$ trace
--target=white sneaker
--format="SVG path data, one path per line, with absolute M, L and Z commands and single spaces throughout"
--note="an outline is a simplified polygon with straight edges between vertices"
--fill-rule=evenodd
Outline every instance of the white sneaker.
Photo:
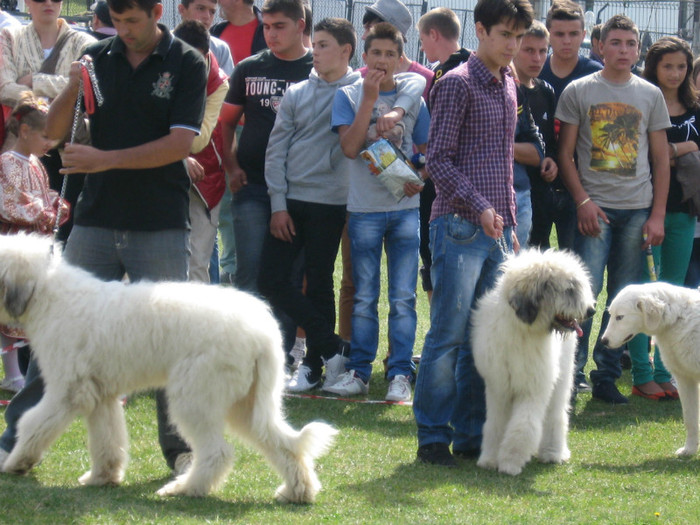
M 293 368 L 298 368 L 306 354 L 306 339 L 297 337 L 294 345 L 289 354 L 294 358 Z
M 327 360 L 323 359 L 326 374 L 325 375 L 325 380 L 322 389 L 326 391 L 326 386 L 331 386 L 335 384 L 345 372 L 345 365 L 349 362 L 349 358 L 339 353 Z
M 286 387 L 287 391 L 294 392 L 301 392 L 310 390 L 315 387 L 320 383 L 320 376 L 317 380 L 312 380 L 311 375 L 311 369 L 307 366 L 302 364 L 293 374 Z
M 364 383 L 356 374 L 354 370 L 350 370 L 341 375 L 338 380 L 334 385 L 324 386 L 323 390 L 342 396 L 365 395 L 368 393 L 368 383 Z
M 396 375 L 392 380 L 389 385 L 385 400 L 390 401 L 411 401 L 411 385 L 409 376 L 400 375 Z

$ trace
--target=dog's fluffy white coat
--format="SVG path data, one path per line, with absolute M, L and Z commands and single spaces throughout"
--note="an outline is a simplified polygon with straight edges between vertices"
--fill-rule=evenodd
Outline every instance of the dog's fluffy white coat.
M 158 494 L 204 496 L 223 482 L 233 464 L 232 451 L 224 436 L 226 427 L 261 451 L 285 481 L 276 493 L 280 502 L 312 502 L 321 486 L 314 471 L 314 459 L 326 452 L 336 431 L 323 423 L 310 423 L 298 432 L 289 426 L 283 416 L 284 361 L 280 331 L 268 307 L 255 297 L 237 290 L 190 283 L 137 283 L 103 282 L 61 260 L 60 256 L 50 256 L 50 241 L 33 235 L 0 236 L 0 323 L 19 322 L 25 329 L 45 380 L 45 393 L 40 403 L 23 415 L 18 424 L 18 441 L 3 466 L 6 472 L 25 473 L 38 463 L 46 450 L 77 415 L 85 415 L 92 469 L 80 478 L 80 483 L 92 485 L 117 484 L 122 481 L 127 461 L 127 432 L 119 395 L 153 387 L 165 388 L 172 420 L 193 451 L 193 462 L 188 471 L 160 489 Z
M 573 380 L 573 369 L 576 341 L 574 320 L 581 320 L 593 314 L 594 300 L 588 275 L 578 257 L 566 252 L 550 250 L 543 253 L 536 250 L 526 250 L 504 262 L 503 272 L 492 289 L 480 299 L 471 318 L 472 347 L 475 364 L 485 383 L 486 411 L 481 454 L 476 465 L 516 476 L 535 453 L 542 462 L 562 463 L 570 458 L 570 452 L 567 445 L 568 413 Z
M 700 291 L 660 282 L 641 285 L 630 285 L 621 290 L 609 306 L 610 319 L 606 330 L 601 339 L 602 343 L 613 348 L 621 346 L 639 332 L 654 336 L 664 363 L 676 379 L 686 431 L 686 440 L 684 446 L 676 451 L 677 455 L 686 456 L 695 454 L 698 449 L 698 435 L 700 364 Z

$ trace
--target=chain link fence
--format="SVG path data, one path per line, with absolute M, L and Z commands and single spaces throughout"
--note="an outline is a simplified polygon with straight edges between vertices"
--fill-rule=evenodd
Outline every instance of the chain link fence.
M 700 0 L 657 0 L 653 1 L 591 0 L 579 1 L 585 11 L 591 12 L 587 16 L 587 24 L 589 28 L 595 23 L 604 22 L 614 14 L 623 13 L 632 18 L 637 24 L 642 34 L 643 51 L 661 36 L 676 35 L 691 41 L 693 37 L 695 25 L 700 23 Z M 473 13 L 476 0 L 403 0 L 413 17 L 414 23 L 427 11 L 436 7 L 448 7 L 456 13 L 462 24 L 461 44 L 466 48 L 475 49 L 478 43 L 474 30 Z M 366 6 L 371 5 L 375 0 L 309 0 L 315 21 L 327 17 L 337 17 L 346 18 L 351 21 L 360 35 L 363 33 L 362 22 Z M 94 0 L 63 0 L 63 14 L 75 21 L 86 21 L 89 7 Z M 173 29 L 180 21 L 177 6 L 180 0 L 163 0 L 164 9 L 163 22 Z M 423 62 L 417 30 L 413 27 L 407 34 L 406 54 L 411 58 Z M 0 5 L 3 10 L 24 12 L 24 0 L 0 0 Z M 543 19 L 551 2 L 544 0 L 533 0 L 537 16 Z M 359 65 L 361 52 L 358 52 L 353 65 Z M 263 0 L 255 0 L 256 5 L 262 5 Z

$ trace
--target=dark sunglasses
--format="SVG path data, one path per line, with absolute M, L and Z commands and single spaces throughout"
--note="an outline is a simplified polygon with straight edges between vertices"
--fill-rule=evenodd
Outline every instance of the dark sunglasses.
M 48 0 L 32 0 L 36 3 L 44 3 Z M 60 3 L 64 0 L 49 0 L 53 3 Z

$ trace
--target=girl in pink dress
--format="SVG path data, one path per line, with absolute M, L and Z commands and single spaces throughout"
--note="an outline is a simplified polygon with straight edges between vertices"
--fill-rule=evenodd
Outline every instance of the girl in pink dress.
M 55 191 L 49 189 L 48 176 L 38 157 L 44 155 L 53 145 L 44 132 L 48 106 L 28 91 L 22 94 L 9 119 L 7 126 L 9 131 L 19 137 L 12 149 L 0 155 L 0 233 L 5 234 L 22 231 L 50 234 L 54 226 L 59 209 L 62 223 L 69 218 L 69 206 Z M 1 354 L 6 377 L 0 383 L 0 389 L 16 392 L 23 386 L 24 380 L 19 368 L 16 351 Z M 0 335 L 3 349 L 11 347 L 24 337 L 20 328 L 12 326 L 0 325 Z

